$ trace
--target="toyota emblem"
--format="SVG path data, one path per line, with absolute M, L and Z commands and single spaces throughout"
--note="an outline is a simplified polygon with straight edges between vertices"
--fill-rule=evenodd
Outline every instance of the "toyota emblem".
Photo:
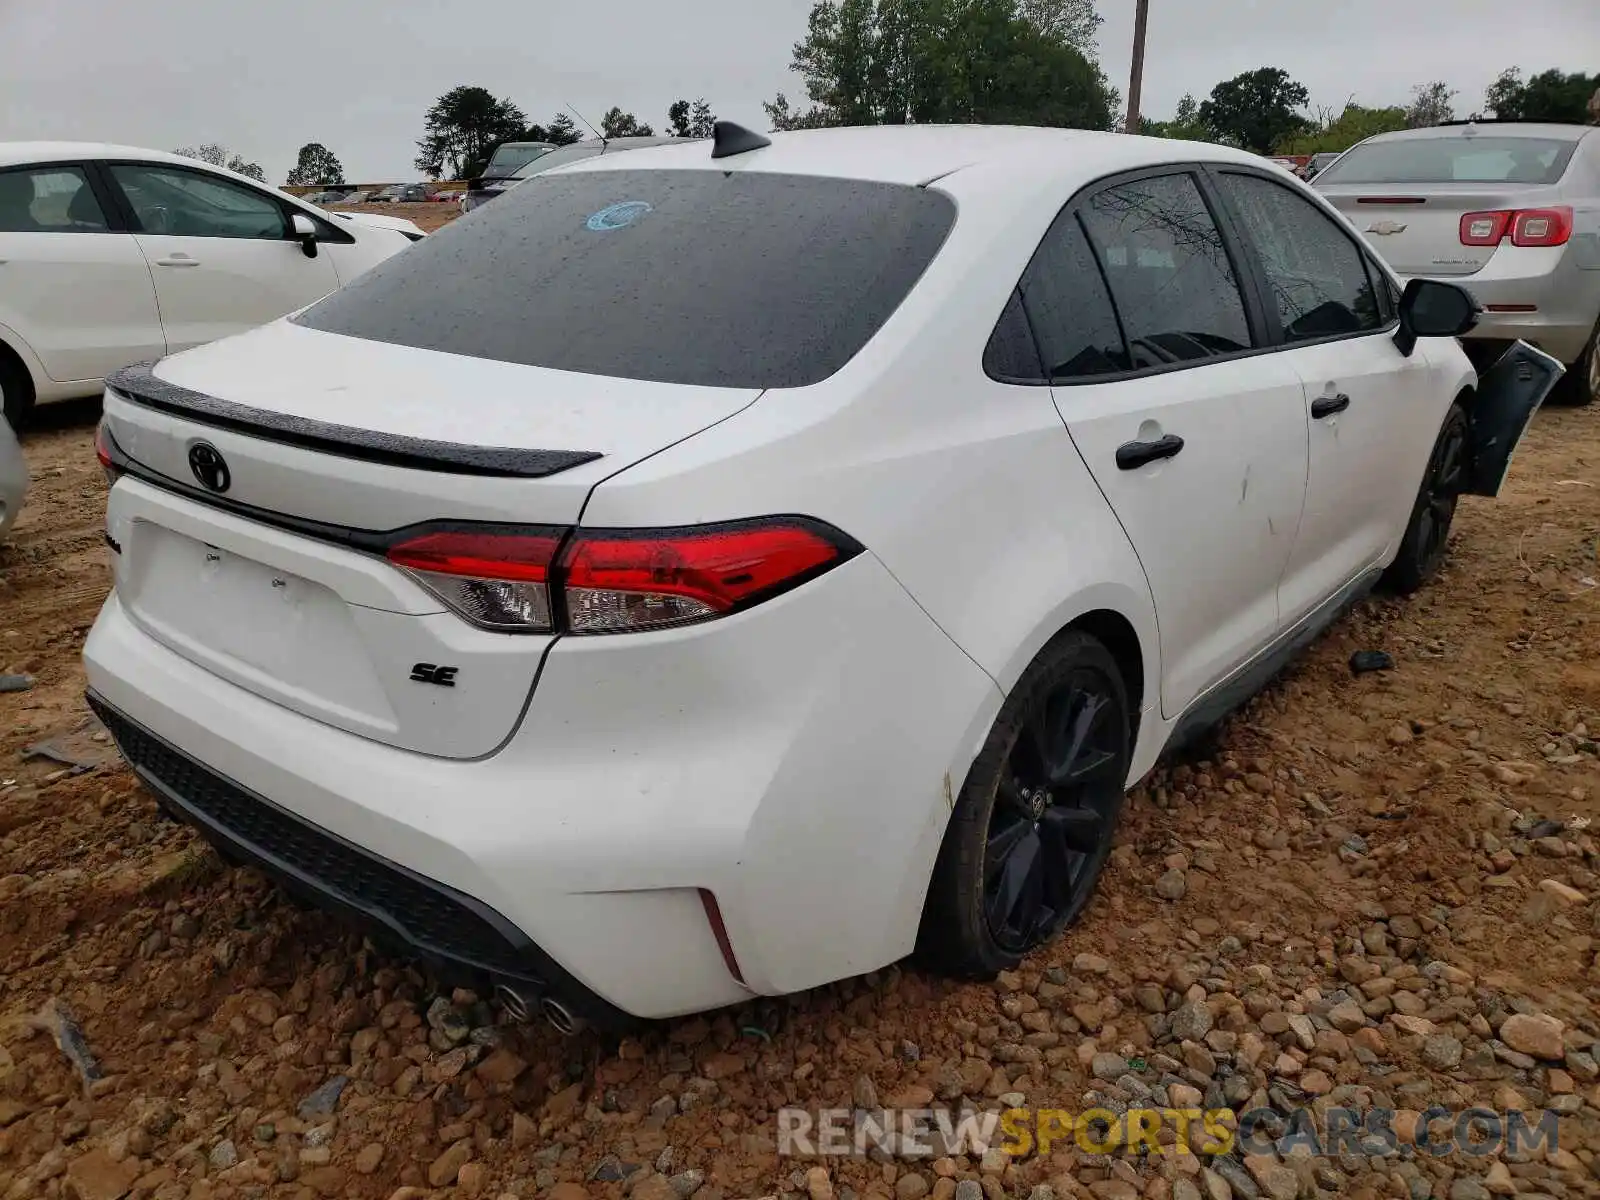
M 231 485 L 231 474 L 228 466 L 218 450 L 208 442 L 201 441 L 193 444 L 188 451 L 188 462 L 193 474 L 200 484 L 212 492 L 225 493 Z

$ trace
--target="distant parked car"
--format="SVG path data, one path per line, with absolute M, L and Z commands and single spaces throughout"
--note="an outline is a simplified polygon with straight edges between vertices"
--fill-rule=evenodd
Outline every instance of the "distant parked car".
M 28 470 L 14 432 L 4 417 L 0 415 L 0 540 L 4 539 L 14 523 L 23 503 L 29 480 Z
M 1317 177 L 1315 188 L 1353 220 L 1369 242 L 1401 276 L 1447 279 L 1465 285 L 1486 309 L 1465 343 L 1480 371 L 1515 339 L 1528 340 L 1570 368 L 1559 389 L 1572 403 L 1589 404 L 1600 394 L 1600 131 L 1592 126 L 1504 122 L 1464 122 L 1379 135 L 1357 144 Z
M 466 214 L 527 179 L 566 164 L 610 153 L 616 153 L 684 142 L 690 139 L 653 137 L 629 137 L 578 142 L 556 149 L 529 162 L 510 177 L 494 185 L 468 191 L 461 202 L 461 211 Z
M 363 191 L 355 191 L 344 195 L 336 201 L 330 201 L 330 203 L 337 203 L 346 205 L 364 203 L 368 202 L 370 198 L 370 193 Z
M 458 197 L 464 214 L 500 193 L 517 172 L 534 161 L 558 149 L 554 142 L 510 142 L 498 147 L 480 176 L 468 180 L 467 190 Z
M 422 184 L 394 185 L 384 189 L 369 199 L 369 203 L 422 203 L 428 201 L 428 189 Z
M 318 205 L 322 205 L 340 202 L 353 192 L 349 189 L 329 189 L 302 197 L 306 202 Z
M 6 418 L 18 426 L 34 403 L 98 394 L 105 375 L 127 364 L 160 357 L 262 324 L 320 298 L 410 244 L 402 232 L 363 222 L 336 221 L 331 214 L 247 177 L 166 152 L 100 144 L 0 142 L 0 319 L 0 385 Z

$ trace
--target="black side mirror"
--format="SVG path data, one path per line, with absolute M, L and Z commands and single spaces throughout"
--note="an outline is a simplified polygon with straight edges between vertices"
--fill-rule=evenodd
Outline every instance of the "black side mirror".
M 317 232 L 315 224 L 309 217 L 301 213 L 294 213 L 291 218 L 292 236 L 299 241 L 303 252 L 307 258 L 314 258 L 318 256 Z
M 1403 354 L 1410 356 L 1419 337 L 1462 336 L 1477 324 L 1480 307 L 1475 299 L 1464 287 L 1435 280 L 1414 278 L 1406 284 L 1399 306 L 1400 327 L 1395 336 L 1396 344 Z

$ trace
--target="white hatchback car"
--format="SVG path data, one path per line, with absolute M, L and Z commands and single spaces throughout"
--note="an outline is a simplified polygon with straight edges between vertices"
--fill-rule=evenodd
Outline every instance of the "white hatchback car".
M 1560 365 L 1523 347 L 1481 384 L 1453 336 L 1473 322 L 1471 299 L 1453 284 L 1417 281 L 1404 294 L 1347 222 L 1301 183 L 1251 154 L 1192 143 L 1060 130 L 914 126 L 759 135 L 721 123 L 714 141 L 597 158 L 542 175 L 293 318 L 110 380 L 98 450 L 113 481 L 107 518 L 117 583 L 84 649 L 92 705 L 159 800 L 219 845 L 328 905 L 364 917 L 446 971 L 485 979 L 519 1010 L 542 1006 L 557 1024 L 669 1016 L 808 987 L 882 966 L 911 952 L 955 975 L 986 975 L 1016 962 L 1081 912 L 1107 856 L 1123 795 L 1167 749 L 1236 705 L 1380 576 L 1410 590 L 1438 568 L 1459 493 L 1491 492 Z
M 181 156 L 123 146 L 58 142 L 0 143 L 0 398 L 6 418 L 17 425 L 34 403 L 99 394 L 105 375 L 127 364 L 156 359 L 276 319 L 316 300 L 422 237 L 420 229 L 378 228 L 362 220 L 342 220 L 249 178 Z

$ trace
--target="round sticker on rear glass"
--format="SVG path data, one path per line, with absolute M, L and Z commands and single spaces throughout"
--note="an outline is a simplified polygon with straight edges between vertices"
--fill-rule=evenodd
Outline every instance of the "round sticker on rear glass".
M 586 226 L 589 230 L 599 232 L 613 231 L 625 228 L 633 224 L 645 214 L 653 210 L 648 202 L 634 200 L 615 203 L 592 214 L 586 221 Z

